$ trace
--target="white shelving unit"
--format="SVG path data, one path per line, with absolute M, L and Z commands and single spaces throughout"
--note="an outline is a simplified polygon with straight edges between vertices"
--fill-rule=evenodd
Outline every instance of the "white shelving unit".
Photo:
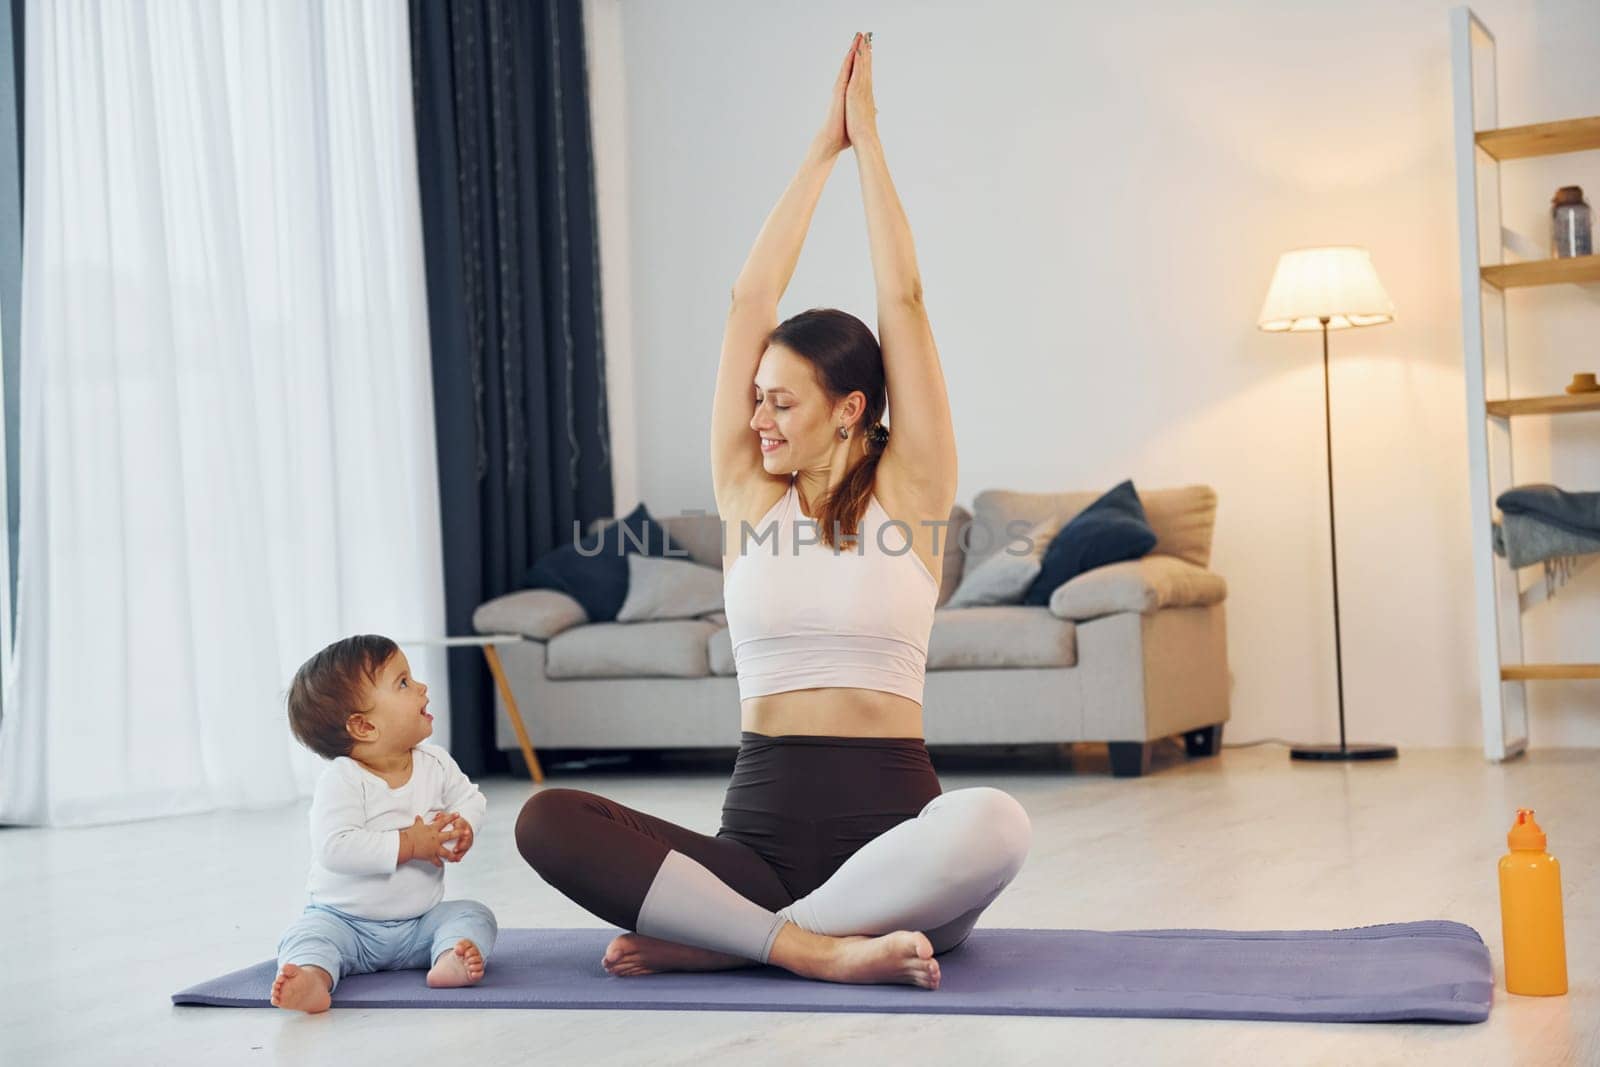
M 1500 166 L 1503 161 L 1600 148 L 1600 116 L 1505 128 L 1498 126 L 1494 36 L 1468 6 L 1450 10 L 1465 372 L 1479 668 L 1484 751 L 1489 760 L 1500 761 L 1524 752 L 1528 744 L 1527 682 L 1600 678 L 1600 663 L 1530 664 L 1524 661 L 1522 633 L 1523 596 L 1516 572 L 1492 550 L 1495 499 L 1514 484 L 1511 419 L 1600 412 L 1600 395 L 1511 398 L 1505 289 L 1531 285 L 1600 283 L 1600 255 L 1533 261 L 1507 262 L 1501 217 Z

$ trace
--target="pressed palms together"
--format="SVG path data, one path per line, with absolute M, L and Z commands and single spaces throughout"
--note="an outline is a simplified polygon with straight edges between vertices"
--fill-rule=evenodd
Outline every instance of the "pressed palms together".
M 870 41 L 862 33 L 856 33 L 842 63 L 831 93 L 827 116 L 815 142 L 825 155 L 836 155 L 854 144 L 864 143 L 877 138 L 876 111 L 872 86 L 872 54 Z

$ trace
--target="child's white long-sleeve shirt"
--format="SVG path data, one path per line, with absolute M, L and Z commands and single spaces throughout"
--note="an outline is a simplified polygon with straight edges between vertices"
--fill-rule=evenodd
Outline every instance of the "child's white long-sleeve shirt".
M 397 865 L 400 831 L 411 826 L 418 815 L 427 823 L 439 812 L 457 812 L 471 826 L 475 840 L 481 831 L 487 800 L 442 747 L 422 743 L 413 749 L 412 778 L 396 789 L 349 757 L 336 757 L 317 782 L 310 810 L 312 857 L 307 885 L 312 901 L 365 919 L 413 919 L 442 900 L 444 870 L 421 858 Z

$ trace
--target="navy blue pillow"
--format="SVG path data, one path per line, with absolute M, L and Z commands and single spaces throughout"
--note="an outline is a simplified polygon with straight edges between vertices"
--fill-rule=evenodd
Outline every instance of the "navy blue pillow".
M 687 549 L 671 538 L 666 528 L 651 517 L 642 501 L 627 517 L 579 540 L 578 544 L 566 543 L 541 557 L 524 575 L 522 585 L 529 589 L 548 588 L 567 593 L 582 604 L 591 622 L 614 621 L 627 594 L 629 570 L 626 555 L 637 552 L 650 556 L 688 557 Z
M 1042 557 L 1041 570 L 1024 595 L 1023 604 L 1046 605 L 1055 589 L 1073 577 L 1099 566 L 1144 557 L 1155 545 L 1158 538 L 1149 525 L 1143 508 L 1131 480 L 1126 480 L 1107 492 L 1069 522 L 1055 535 Z

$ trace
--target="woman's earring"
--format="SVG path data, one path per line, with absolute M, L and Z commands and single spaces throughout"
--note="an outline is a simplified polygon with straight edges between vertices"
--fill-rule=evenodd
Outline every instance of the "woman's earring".
M 848 432 L 846 428 L 841 425 L 838 429 L 838 435 L 841 440 L 848 440 Z

